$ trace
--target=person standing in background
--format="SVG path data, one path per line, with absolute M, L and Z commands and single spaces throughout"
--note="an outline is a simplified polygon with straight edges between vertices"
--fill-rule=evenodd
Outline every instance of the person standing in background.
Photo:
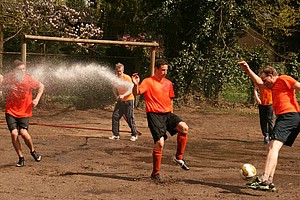
M 260 87 L 260 88 L 255 85 L 254 90 L 254 97 L 258 105 L 259 113 L 260 125 L 262 133 L 264 137 L 264 143 L 267 144 L 269 143 L 270 139 L 269 137 L 273 130 L 274 124 L 274 112 L 272 104 L 273 103 L 272 98 L 272 91 L 269 89 L 264 87 Z
M 28 132 L 29 123 L 29 119 L 32 115 L 32 108 L 37 106 L 42 95 L 44 90 L 44 85 L 40 82 L 27 73 L 25 63 L 18 60 L 14 61 L 15 68 L 10 72 L 4 75 L 2 83 L 2 88 L 5 95 L 5 115 L 8 128 L 11 134 L 12 143 L 15 149 L 18 156 L 19 156 L 19 160 L 16 166 L 18 167 L 22 167 L 25 165 L 25 161 L 23 153 L 21 149 L 21 144 L 18 136 L 20 135 L 29 149 L 31 154 L 35 161 L 40 162 L 42 158 L 35 150 L 30 134 Z M 33 100 L 32 89 L 37 91 L 35 98 Z
M 128 84 L 119 84 L 113 87 L 113 92 L 117 102 L 114 109 L 112 116 L 112 129 L 113 135 L 108 139 L 115 140 L 119 140 L 120 138 L 119 130 L 120 124 L 120 120 L 123 116 L 124 118 L 128 124 L 131 130 L 131 136 L 130 140 L 132 141 L 136 141 L 138 139 L 136 125 L 135 126 L 134 113 L 134 96 L 132 93 L 132 86 L 130 88 L 127 86 L 132 85 L 132 81 L 132 80 L 130 76 L 124 73 L 124 65 L 118 62 L 115 66 L 115 72 L 117 77 L 122 80 L 126 83 L 127 80 Z

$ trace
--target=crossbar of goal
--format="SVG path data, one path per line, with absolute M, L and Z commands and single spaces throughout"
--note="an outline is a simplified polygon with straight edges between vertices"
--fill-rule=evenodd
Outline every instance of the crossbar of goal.
M 105 40 L 85 39 L 71 38 L 55 37 L 45 36 L 29 35 L 23 34 L 25 35 L 22 35 L 21 57 L 23 62 L 26 63 L 26 56 L 27 52 L 26 41 L 29 40 L 53 41 L 59 42 L 80 43 L 90 43 L 94 44 L 111 45 L 135 46 L 140 46 L 149 47 L 150 49 L 150 64 L 151 62 L 150 71 L 152 76 L 154 73 L 155 53 L 155 49 L 160 45 L 156 42 L 141 42 L 125 41 Z

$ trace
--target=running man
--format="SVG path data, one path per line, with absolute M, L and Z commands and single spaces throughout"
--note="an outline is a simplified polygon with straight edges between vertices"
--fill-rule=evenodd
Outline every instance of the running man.
M 295 90 L 300 91 L 300 83 L 290 76 L 284 75 L 279 76 L 276 70 L 272 67 L 268 66 L 264 68 L 260 71 L 259 76 L 252 71 L 249 66 L 245 61 L 238 62 L 242 68 L 246 73 L 258 87 L 264 87 L 268 88 L 272 90 L 273 104 L 273 108 L 275 112 L 276 118 L 275 124 L 273 131 L 270 135 L 270 141 L 268 145 L 268 151 L 267 156 L 265 161 L 264 172 L 260 177 L 256 177 L 252 182 L 247 184 L 247 187 L 253 189 L 268 190 L 275 191 L 276 189 L 273 180 L 274 175 L 278 160 L 279 151 L 283 145 L 292 146 L 299 133 L 300 129 L 300 109 L 296 97 Z
M 139 86 L 140 79 L 137 73 L 133 74 L 132 79 L 134 84 L 133 91 L 134 96 L 144 94 L 145 101 L 148 126 L 151 132 L 155 145 L 153 149 L 152 155 L 153 159 L 153 170 L 151 174 L 151 179 L 158 183 L 161 182 L 160 173 L 161 163 L 164 145 L 165 141 L 167 138 L 166 130 L 173 136 L 177 133 L 177 151 L 173 159 L 176 163 L 180 165 L 183 170 L 190 170 L 183 158 L 184 153 L 187 141 L 188 128 L 187 124 L 183 122 L 181 118 L 173 113 L 172 98 L 175 98 L 172 82 L 165 77 L 167 74 L 168 68 L 168 64 L 166 60 L 158 59 L 155 64 L 155 75 L 144 79 Z
M 43 94 L 44 86 L 43 84 L 35 79 L 26 72 L 26 64 L 16 59 L 14 62 L 15 68 L 10 72 L 4 75 L 2 85 L 3 91 L 5 94 L 6 99 L 5 114 L 7 125 L 9 130 L 11 134 L 12 143 L 18 156 L 19 156 L 19 160 L 16 166 L 18 167 L 22 167 L 25 165 L 25 161 L 24 156 L 21 150 L 21 144 L 18 136 L 21 135 L 25 143 L 28 147 L 32 156 L 37 162 L 41 161 L 41 156 L 36 152 L 30 135 L 28 132 L 29 123 L 29 119 L 32 115 L 32 108 L 37 106 L 42 95 Z M 33 100 L 32 90 L 37 90 L 36 96 Z

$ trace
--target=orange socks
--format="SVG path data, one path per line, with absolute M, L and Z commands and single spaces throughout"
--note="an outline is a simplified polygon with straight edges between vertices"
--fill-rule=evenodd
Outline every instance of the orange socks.
M 159 174 L 161 165 L 162 155 L 162 148 L 157 147 L 155 146 L 153 150 L 152 157 L 153 155 L 153 170 L 152 174 Z
M 180 160 L 184 159 L 183 158 L 183 156 L 185 149 L 187 141 L 187 134 L 185 134 L 178 132 L 177 135 L 177 147 L 176 158 Z

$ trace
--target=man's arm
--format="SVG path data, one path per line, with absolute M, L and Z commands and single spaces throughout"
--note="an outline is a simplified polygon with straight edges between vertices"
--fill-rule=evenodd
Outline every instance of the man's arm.
M 38 88 L 36 96 L 32 103 L 33 103 L 34 108 L 36 105 L 37 107 L 37 103 L 38 104 L 41 97 L 43 93 L 44 89 L 44 84 L 40 83 Z
M 258 87 L 264 87 L 263 82 L 260 77 L 253 72 L 250 68 L 246 61 L 240 61 L 242 62 L 238 62 L 242 68 L 251 79 Z
M 298 82 L 297 82 L 291 87 L 294 89 L 300 91 L 300 83 Z
M 138 85 L 140 80 L 138 73 L 134 73 L 132 76 L 132 81 L 134 85 L 133 84 L 132 92 L 134 96 L 136 96 L 140 94 L 138 89 Z
M 261 100 L 259 96 L 258 91 L 259 88 L 255 85 L 254 88 L 254 97 L 256 101 L 257 104 L 261 104 Z

